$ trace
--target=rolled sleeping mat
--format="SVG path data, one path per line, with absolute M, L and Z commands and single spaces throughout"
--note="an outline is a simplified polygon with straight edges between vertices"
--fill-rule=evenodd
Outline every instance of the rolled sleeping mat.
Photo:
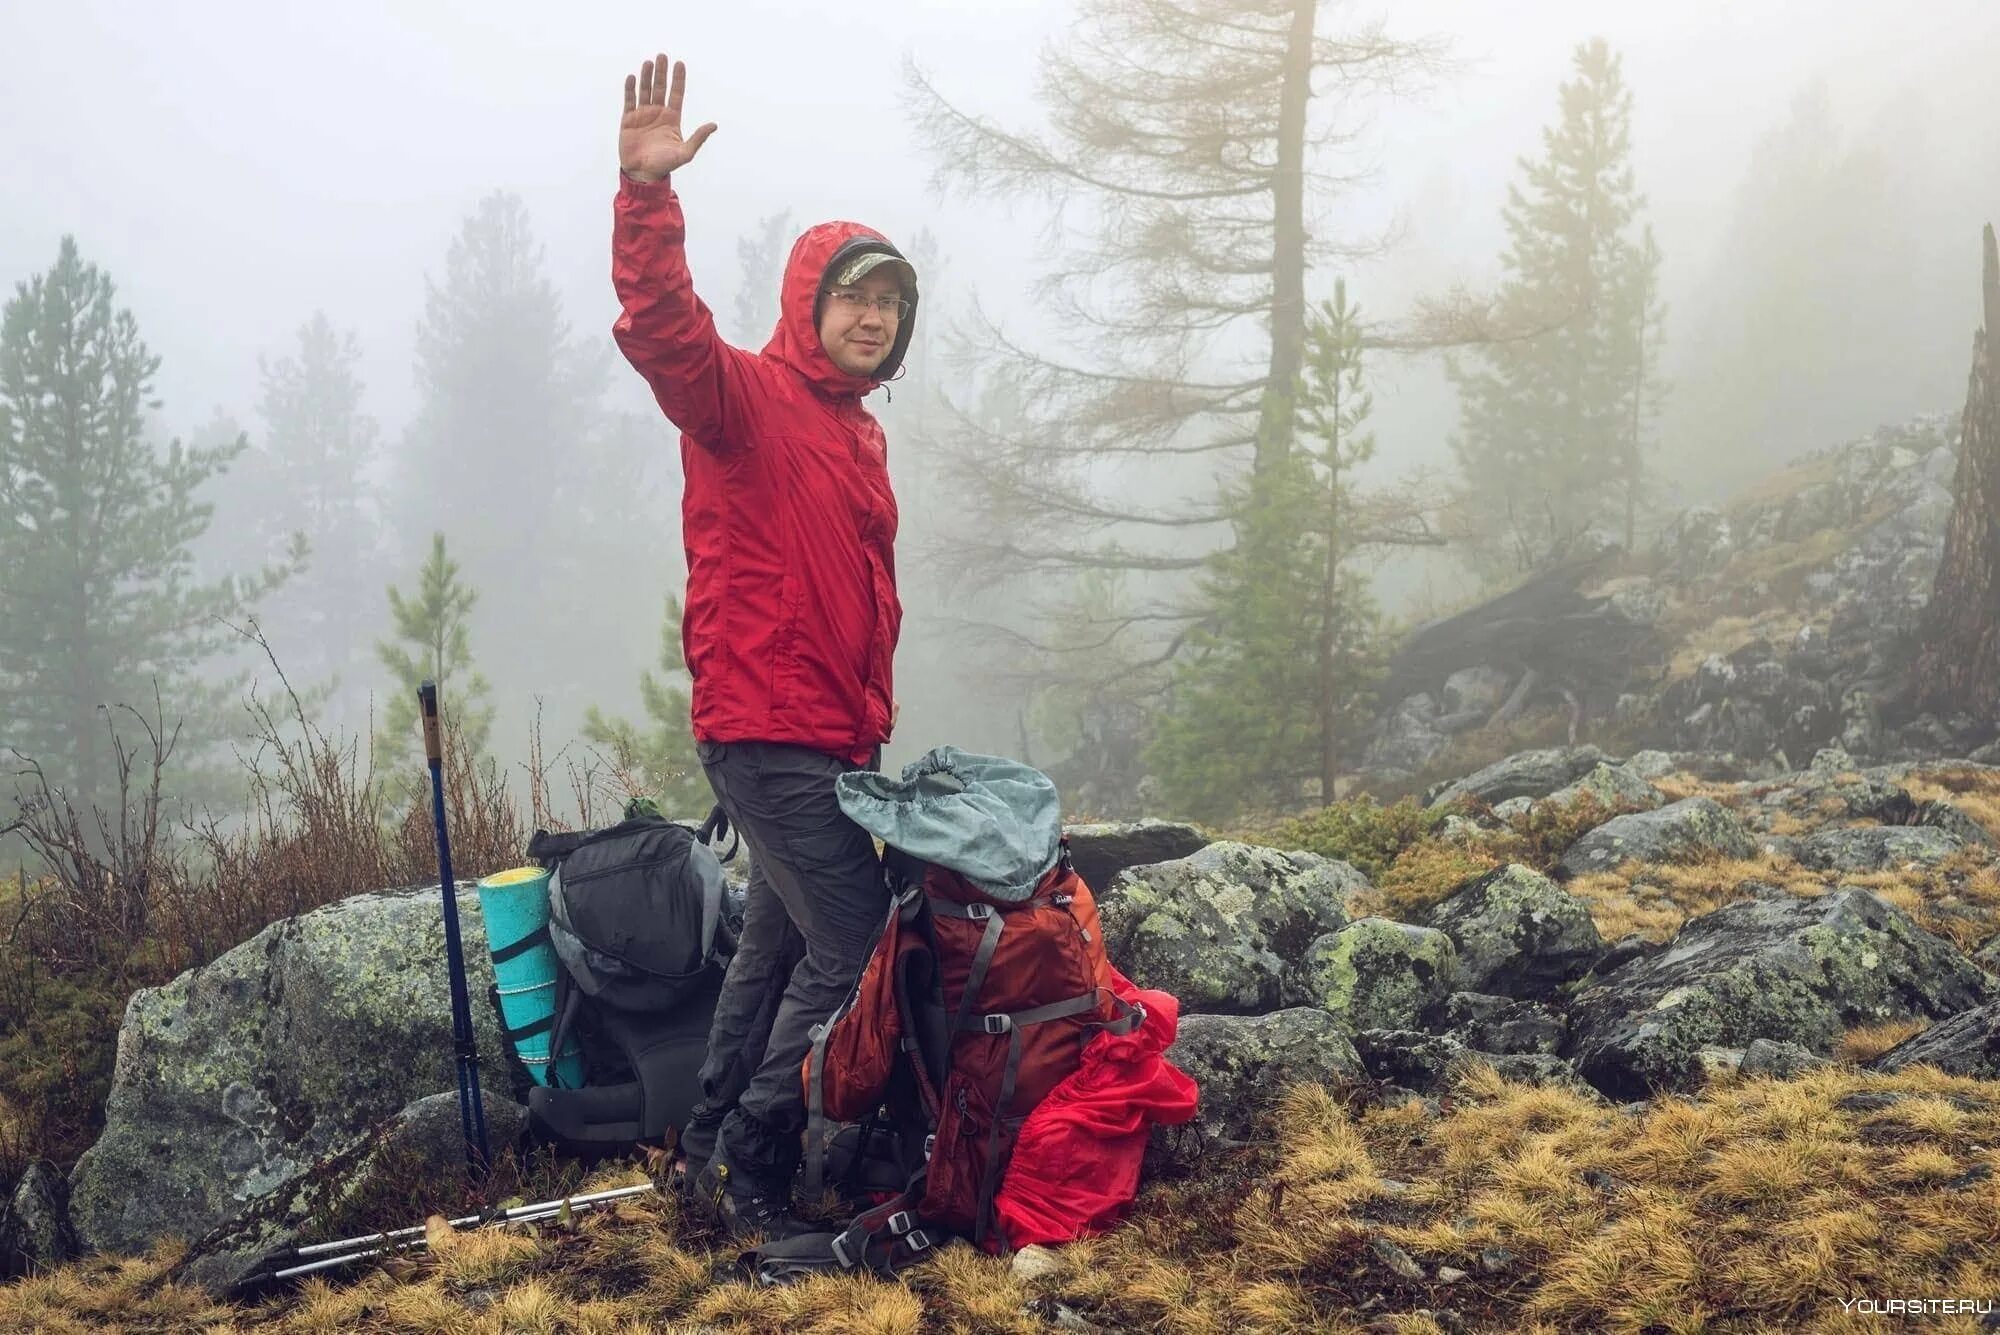
M 536 1085 L 551 1085 L 549 1040 L 553 1026 L 557 977 L 561 966 L 549 938 L 549 871 L 541 867 L 522 867 L 497 873 L 476 882 L 493 965 L 505 1033 Z M 581 1052 L 572 1033 L 553 1065 L 555 1080 L 562 1088 L 577 1089 L 584 1083 Z

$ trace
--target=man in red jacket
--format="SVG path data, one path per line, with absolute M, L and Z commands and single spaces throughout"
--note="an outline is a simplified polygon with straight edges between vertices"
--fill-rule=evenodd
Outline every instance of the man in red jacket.
M 814 1026 L 831 1015 L 858 976 L 887 903 L 872 840 L 838 810 L 832 779 L 845 770 L 874 767 L 894 722 L 891 666 L 901 621 L 892 554 L 898 519 L 881 428 L 860 399 L 897 371 L 910 341 L 917 295 L 913 268 L 880 234 L 852 222 L 821 223 L 797 240 L 784 271 L 779 325 L 761 354 L 725 344 L 691 285 L 681 205 L 668 177 L 693 159 L 716 126 L 681 134 L 685 68 L 660 56 L 626 80 L 613 240 L 613 279 L 622 307 L 614 337 L 682 434 L 683 536 L 689 570 L 683 627 L 698 752 L 719 803 L 747 844 L 754 864 L 739 947 L 722 986 L 702 1074 L 704 1100 L 682 1137 L 696 1190 L 714 1200 L 733 1231 L 784 1234 L 803 1121 L 799 1071 Z

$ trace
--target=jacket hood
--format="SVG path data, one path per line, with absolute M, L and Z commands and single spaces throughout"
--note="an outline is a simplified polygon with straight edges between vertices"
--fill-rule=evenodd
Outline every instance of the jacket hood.
M 778 326 L 763 352 L 788 364 L 829 395 L 864 395 L 899 371 L 909 346 L 917 313 L 917 293 L 913 282 L 906 293 L 911 310 L 900 322 L 887 357 L 870 377 L 851 376 L 834 364 L 821 343 L 817 329 L 820 293 L 830 270 L 864 252 L 877 251 L 908 261 L 882 234 L 855 222 L 836 221 L 815 225 L 798 238 L 789 254 L 782 285 Z

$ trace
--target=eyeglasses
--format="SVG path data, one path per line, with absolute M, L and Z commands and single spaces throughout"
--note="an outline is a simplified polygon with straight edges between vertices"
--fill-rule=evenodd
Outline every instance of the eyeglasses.
M 899 297 L 887 296 L 872 298 L 857 290 L 825 289 L 825 295 L 842 308 L 857 316 L 871 306 L 886 319 L 899 320 L 908 314 L 910 302 Z

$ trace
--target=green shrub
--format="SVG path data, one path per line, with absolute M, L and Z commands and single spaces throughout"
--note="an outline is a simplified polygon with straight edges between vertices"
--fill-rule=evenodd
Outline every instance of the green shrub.
M 1269 846 L 1303 850 L 1350 863 L 1372 881 L 1380 878 L 1403 851 L 1431 835 L 1454 807 L 1424 809 L 1414 797 L 1404 797 L 1386 808 L 1369 795 L 1343 800 L 1289 819 L 1252 839 Z

